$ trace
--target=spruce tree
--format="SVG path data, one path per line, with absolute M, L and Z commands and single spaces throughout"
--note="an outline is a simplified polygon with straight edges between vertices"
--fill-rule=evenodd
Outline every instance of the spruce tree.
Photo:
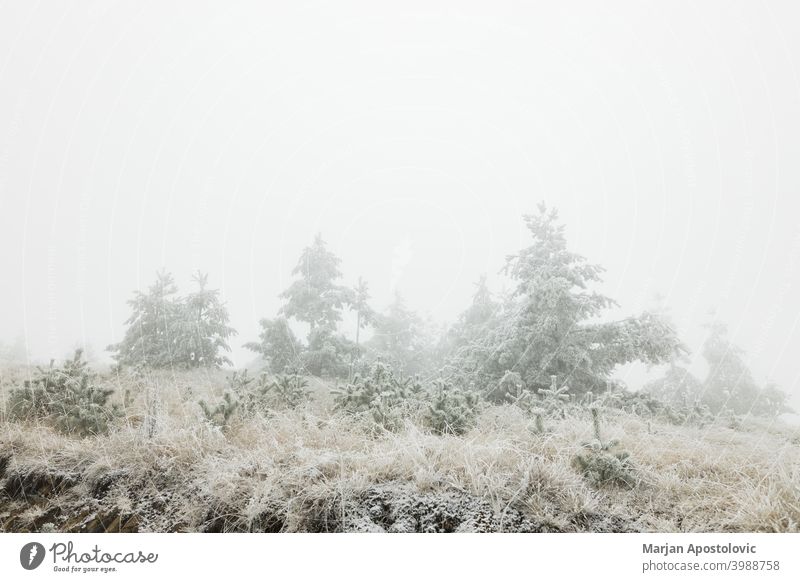
M 341 261 L 336 255 L 329 251 L 322 237 L 318 233 L 312 245 L 304 249 L 299 260 L 292 272 L 297 278 L 280 296 L 287 301 L 281 309 L 281 314 L 308 324 L 312 330 L 318 327 L 335 329 L 342 317 L 341 311 L 348 296 L 347 290 L 337 282 L 342 278 L 339 268 Z
M 133 366 L 144 365 L 152 368 L 177 367 L 187 368 L 203 366 L 217 367 L 231 362 L 223 353 L 231 351 L 227 340 L 237 333 L 229 325 L 229 314 L 217 291 L 207 288 L 207 275 L 196 273 L 193 278 L 198 288 L 185 297 L 179 296 L 177 287 L 171 274 L 163 271 L 158 273 L 155 283 L 144 293 L 138 290 L 129 302 L 133 312 L 126 322 L 128 327 L 122 341 L 108 348 L 120 364 Z
M 477 340 L 457 350 L 450 362 L 450 368 L 498 398 L 505 399 L 495 388 L 508 371 L 520 374 L 525 388 L 536 391 L 547 388 L 553 375 L 574 392 L 606 390 L 616 366 L 637 360 L 655 364 L 669 361 L 684 350 L 670 324 L 661 316 L 651 313 L 612 322 L 598 322 L 604 312 L 616 304 L 612 299 L 591 289 L 600 280 L 603 269 L 567 249 L 564 226 L 559 224 L 557 212 L 541 204 L 537 214 L 525 216 L 525 222 L 534 243 L 507 259 L 505 272 L 514 283 L 514 287 L 492 323 Z
M 159 271 L 156 276 L 156 281 L 148 288 L 147 293 L 137 290 L 129 303 L 132 313 L 125 323 L 128 327 L 122 342 L 108 347 L 110 351 L 115 352 L 114 357 L 121 365 L 144 365 L 155 368 L 171 366 L 174 362 L 177 343 L 175 332 L 180 316 L 181 306 L 173 276 L 165 271 Z
M 182 299 L 177 337 L 178 343 L 174 361 L 181 362 L 188 367 L 214 366 L 231 365 L 230 359 L 223 354 L 231 350 L 227 340 L 237 333 L 229 324 L 228 310 L 222 301 L 218 290 L 208 288 L 208 275 L 198 271 L 191 277 L 198 288 Z
M 429 367 L 429 360 L 432 350 L 432 343 L 427 323 L 415 312 L 407 307 L 400 293 L 395 293 L 395 298 L 386 311 L 375 316 L 373 325 L 374 333 L 367 346 L 374 355 L 390 362 L 395 369 L 409 375 L 420 373 Z
M 348 379 L 352 380 L 356 361 L 361 357 L 360 333 L 362 328 L 366 326 L 374 323 L 376 314 L 369 305 L 370 296 L 367 283 L 359 276 L 357 284 L 350 292 L 350 297 L 348 301 L 351 310 L 355 311 L 356 315 L 355 344 L 354 348 L 352 352 Z
M 693 406 L 702 400 L 702 384 L 689 370 L 675 362 L 671 362 L 662 377 L 647 383 L 643 388 L 644 392 L 660 401 L 675 406 L 684 407 Z
M 318 234 L 311 245 L 304 249 L 292 273 L 297 277 L 280 296 L 286 301 L 279 311 L 281 315 L 309 325 L 307 344 L 302 351 L 301 364 L 305 371 L 315 376 L 347 377 L 354 347 L 353 343 L 338 332 L 337 327 L 342 318 L 342 309 L 353 302 L 353 291 L 340 284 L 340 259 L 328 249 L 322 237 Z
M 737 414 L 751 414 L 772 416 L 791 411 L 787 404 L 787 395 L 771 383 L 760 389 L 744 359 L 744 351 L 729 340 L 727 326 L 715 320 L 706 326 L 710 332 L 703 346 L 702 354 L 708 364 L 708 373 L 703 385 L 703 400 L 715 414 L 727 410 Z
M 494 300 L 488 287 L 486 275 L 482 275 L 476 283 L 471 305 L 461 314 L 456 322 L 447 332 L 444 341 L 447 350 L 454 350 L 469 345 L 483 335 L 498 310 L 499 306 Z
M 300 364 L 304 348 L 297 339 L 290 327 L 286 317 L 278 317 L 274 319 L 264 319 L 260 320 L 261 331 L 258 342 L 248 342 L 244 347 L 260 354 L 266 363 L 269 371 L 274 374 L 280 374 L 296 370 Z
M 369 304 L 370 296 L 367 283 L 359 276 L 357 285 L 351 291 L 351 296 L 349 302 L 351 309 L 356 312 L 356 321 L 355 342 L 357 352 L 360 345 L 360 333 L 361 329 L 370 324 L 374 323 L 376 315 Z

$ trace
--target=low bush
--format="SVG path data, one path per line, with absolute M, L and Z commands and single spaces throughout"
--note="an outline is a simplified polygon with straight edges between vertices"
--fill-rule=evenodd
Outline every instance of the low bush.
M 208 422 L 225 430 L 229 427 L 234 414 L 240 407 L 240 403 L 233 395 L 230 391 L 226 391 L 223 395 L 222 399 L 212 407 L 203 400 L 199 400 L 199 404 Z
M 463 390 L 443 380 L 436 380 L 427 393 L 427 404 L 423 418 L 425 425 L 437 434 L 450 434 L 459 435 L 468 431 L 474 424 L 480 408 L 480 397 L 475 391 Z
M 212 406 L 202 399 L 198 403 L 207 421 L 224 429 L 228 428 L 235 415 L 246 418 L 266 414 L 273 408 L 294 408 L 307 401 L 310 396 L 307 379 L 297 374 L 283 374 L 273 379 L 266 372 L 256 378 L 248 375 L 247 369 L 241 372 L 234 372 L 228 379 L 228 388 L 223 394 L 223 397 Z
M 280 406 L 291 408 L 296 408 L 308 400 L 310 396 L 307 379 L 297 374 L 283 374 L 278 376 L 274 380 L 269 381 L 266 376 L 262 377 L 265 388 L 265 393 L 269 395 Z
M 395 375 L 391 367 L 379 361 L 374 363 L 366 375 L 357 374 L 351 383 L 333 390 L 336 408 L 349 413 L 367 415 L 378 425 L 388 430 L 395 430 L 402 426 L 403 419 L 413 407 L 418 406 L 423 389 L 421 384 L 417 378 L 400 378 Z
M 32 378 L 25 381 L 21 388 L 12 389 L 7 404 L 7 413 L 12 419 L 23 420 L 41 419 L 51 423 L 60 432 L 84 437 L 108 432 L 109 421 L 119 413 L 117 407 L 109 404 L 109 397 L 115 391 L 97 385 L 96 376 L 83 359 L 82 350 L 75 350 L 73 358 L 65 362 L 62 367 L 56 367 L 52 361 L 49 368 L 37 368 Z

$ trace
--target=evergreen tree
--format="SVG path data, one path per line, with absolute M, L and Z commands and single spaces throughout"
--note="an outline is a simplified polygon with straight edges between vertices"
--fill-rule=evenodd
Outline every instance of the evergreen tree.
M 355 347 L 353 343 L 341 334 L 323 326 L 318 326 L 311 330 L 308 337 L 308 345 L 302 355 L 302 365 L 306 372 L 314 376 L 330 378 L 346 378 L 349 372 L 350 364 Z
M 663 376 L 646 384 L 643 389 L 646 393 L 660 401 L 676 406 L 686 407 L 699 403 L 702 399 L 702 384 L 690 371 L 672 361 Z
M 177 287 L 171 274 L 165 271 L 160 271 L 146 293 L 136 291 L 133 299 L 128 302 L 132 310 L 132 314 L 125 323 L 128 327 L 122 341 L 107 348 L 115 353 L 114 357 L 120 364 L 131 365 L 143 364 L 155 368 L 172 366 L 175 356 L 177 340 L 175 335 L 176 325 L 180 318 L 181 305 L 177 293 Z
M 370 298 L 367 284 L 360 276 L 357 285 L 350 292 L 350 296 L 347 301 L 350 307 L 356 314 L 355 346 L 352 351 L 348 378 L 352 381 L 356 360 L 361 358 L 360 332 L 365 326 L 373 324 L 375 320 L 375 313 L 368 303 Z
M 736 414 L 750 414 L 768 416 L 775 416 L 792 410 L 787 403 L 788 395 L 771 382 L 760 389 L 744 360 L 744 352 L 729 340 L 726 325 L 715 321 L 705 327 L 710 331 L 701 352 L 709 367 L 705 381 L 701 382 L 683 367 L 672 361 L 662 377 L 645 385 L 644 391 L 659 400 L 680 408 L 702 405 L 715 414 L 728 410 Z
M 609 385 L 611 374 L 618 365 L 638 360 L 653 364 L 668 362 L 683 349 L 669 323 L 657 314 L 648 313 L 614 322 L 596 322 L 597 318 L 616 302 L 590 289 L 593 284 L 599 282 L 602 268 L 587 262 L 585 258 L 568 250 L 563 226 L 557 222 L 557 213 L 541 204 L 537 214 L 524 217 L 526 224 L 534 240 L 533 244 L 507 259 L 505 272 L 516 283 L 496 319 L 481 339 L 459 349 L 449 367 L 466 372 L 466 379 L 492 394 L 507 371 L 520 374 L 525 388 L 536 391 L 548 388 L 554 375 L 575 392 L 604 390 Z
M 703 346 L 702 354 L 708 365 L 708 374 L 703 384 L 704 401 L 715 414 L 725 409 L 730 410 L 737 414 L 778 414 L 789 410 L 786 404 L 786 395 L 771 384 L 761 391 L 744 359 L 744 351 L 729 340 L 727 326 L 715 321 L 707 325 L 709 334 Z
M 476 289 L 473 296 L 471 305 L 460 315 L 457 321 L 448 331 L 444 339 L 448 350 L 454 350 L 470 344 L 483 335 L 498 310 L 499 306 L 493 299 L 488 287 L 486 275 L 482 275 L 475 285 Z
M 784 413 L 791 413 L 795 411 L 788 405 L 788 394 L 778 388 L 776 384 L 770 382 L 760 391 L 758 403 L 754 411 L 757 414 L 770 417 L 774 417 Z
M 341 312 L 349 294 L 338 282 L 341 278 L 339 267 L 341 260 L 327 249 L 322 237 L 318 234 L 311 246 L 305 248 L 292 274 L 298 277 L 280 296 L 287 301 L 280 312 L 287 317 L 309 324 L 312 330 L 319 326 L 334 330 L 342 317 Z
M 187 296 L 180 297 L 172 275 L 165 272 L 159 272 L 155 283 L 144 293 L 137 291 L 130 303 L 133 313 L 126 322 L 128 328 L 122 341 L 107 348 L 115 353 L 115 358 L 121 365 L 145 365 L 155 368 L 179 366 L 185 368 L 204 366 L 218 367 L 232 362 L 222 353 L 231 351 L 227 340 L 237 333 L 229 325 L 229 315 L 227 309 L 220 299 L 218 290 L 207 289 L 207 275 L 198 272 L 192 277 L 198 288 Z
M 413 374 L 420 373 L 428 367 L 433 344 L 426 322 L 413 311 L 407 308 L 400 294 L 396 292 L 394 300 L 385 312 L 375 316 L 373 325 L 375 333 L 368 343 L 368 347 L 374 354 L 382 359 L 387 360 L 398 370 L 406 374 Z
M 231 348 L 228 344 L 228 339 L 236 334 L 236 330 L 228 325 L 230 319 L 227 309 L 220 299 L 218 289 L 208 289 L 208 275 L 198 271 L 191 278 L 197 285 L 197 289 L 182 299 L 177 337 L 179 341 L 173 362 L 182 362 L 188 367 L 231 365 L 231 361 L 221 352 L 230 352 Z
M 294 371 L 300 364 L 303 351 L 303 347 L 292 331 L 285 317 L 278 317 L 274 319 L 262 319 L 260 323 L 262 330 L 259 336 L 260 341 L 247 343 L 245 347 L 260 354 L 266 362 L 270 373 L 279 374 Z
M 356 287 L 352 289 L 348 303 L 351 309 L 356 312 L 357 317 L 355 339 L 356 351 L 358 351 L 360 344 L 360 332 L 363 327 L 374 323 L 376 315 L 368 303 L 370 297 L 367 284 L 360 276 Z
M 337 331 L 337 327 L 342 318 L 342 311 L 345 306 L 353 304 L 356 299 L 354 291 L 340 284 L 341 274 L 339 269 L 340 259 L 327 249 L 322 237 L 318 234 L 311 246 L 305 248 L 292 273 L 298 278 L 279 296 L 286 301 L 280 310 L 281 315 L 309 325 L 307 344 L 302 351 L 301 364 L 308 373 L 319 376 L 347 377 L 354 348 L 353 344 Z

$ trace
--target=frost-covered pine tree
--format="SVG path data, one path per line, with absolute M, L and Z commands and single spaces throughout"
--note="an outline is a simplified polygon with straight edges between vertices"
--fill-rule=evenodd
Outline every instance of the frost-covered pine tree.
M 339 282 L 341 275 L 339 268 L 341 261 L 335 254 L 328 250 L 323 238 L 318 234 L 311 246 L 305 248 L 292 272 L 297 278 L 280 296 L 286 301 L 280 311 L 285 316 L 308 324 L 312 330 L 319 326 L 334 330 L 342 318 L 342 309 L 348 297 L 348 292 Z
M 644 392 L 661 401 L 677 406 L 691 406 L 702 400 L 702 384 L 689 370 L 675 362 L 671 362 L 663 376 L 647 383 L 643 388 Z
M 229 317 L 227 309 L 220 299 L 218 290 L 207 289 L 207 276 L 197 272 L 193 278 L 198 288 L 185 297 L 180 297 L 172 275 L 163 271 L 158 273 L 155 283 L 145 292 L 137 291 L 129 304 L 133 312 L 126 322 L 128 327 L 122 341 L 108 348 L 120 364 L 133 366 L 142 365 L 154 368 L 173 367 L 219 366 L 230 362 L 224 353 L 231 351 L 227 341 L 237 332 L 228 325 Z
M 208 275 L 198 271 L 191 277 L 197 288 L 182 299 L 177 324 L 177 347 L 174 360 L 188 367 L 217 367 L 232 363 L 225 353 L 230 351 L 228 340 L 237 333 L 229 324 L 229 314 L 227 308 L 220 298 L 219 290 L 208 288 Z
M 173 276 L 164 270 L 156 274 L 156 281 L 144 292 L 137 290 L 128 302 L 132 312 L 124 324 L 128 326 L 123 340 L 119 343 L 108 347 L 109 351 L 115 352 L 114 357 L 120 364 L 135 366 L 141 364 L 156 368 L 171 366 L 175 358 L 176 342 L 175 332 L 181 306 Z
M 304 249 L 292 273 L 296 278 L 281 295 L 285 302 L 280 311 L 281 315 L 309 325 L 307 344 L 302 351 L 302 367 L 311 375 L 342 377 L 347 376 L 354 346 L 352 342 L 338 332 L 337 327 L 342 318 L 342 309 L 352 301 L 352 291 L 341 284 L 340 259 L 328 249 L 319 233 L 312 244 Z M 272 357 L 265 351 L 267 358 Z
M 619 365 L 638 360 L 650 363 L 663 363 L 671 360 L 683 349 L 669 323 L 661 316 L 651 313 L 612 322 L 599 321 L 605 310 L 616 304 L 612 299 L 592 290 L 592 286 L 600 281 L 602 268 L 589 262 L 583 257 L 568 250 L 564 226 L 559 223 L 557 212 L 540 203 L 538 213 L 523 217 L 533 240 L 532 244 L 507 259 L 505 271 L 515 285 L 492 323 L 481 337 L 456 351 L 448 366 L 489 393 L 495 393 L 498 382 L 509 372 L 518 372 L 526 389 L 535 391 L 549 386 L 551 376 L 555 375 L 574 392 L 601 391 L 605 389 L 615 368 Z
M 460 315 L 458 319 L 450 328 L 443 339 L 444 349 L 450 351 L 458 349 L 469 345 L 482 336 L 498 311 L 499 306 L 493 298 L 488 286 L 486 276 L 482 275 L 476 283 L 471 305 Z
M 368 348 L 373 355 L 391 363 L 395 369 L 409 375 L 420 373 L 429 367 L 429 361 L 433 347 L 429 324 L 415 312 L 407 307 L 400 293 L 396 293 L 393 301 L 385 311 L 376 315 L 373 322 L 374 334 L 367 344 Z
M 260 354 L 267 365 L 268 370 L 275 375 L 295 370 L 300 365 L 304 347 L 298 340 L 290 327 L 286 317 L 277 317 L 273 319 L 264 318 L 260 322 L 261 329 L 258 342 L 248 342 L 244 347 Z
M 360 277 L 355 287 L 350 290 L 350 296 L 348 301 L 350 309 L 355 312 L 356 316 L 355 341 L 355 345 L 351 355 L 351 359 L 349 373 L 349 378 L 352 382 L 356 362 L 361 356 L 361 345 L 360 338 L 361 330 L 366 326 L 374 324 L 376 314 L 369 304 L 370 296 L 367 283 Z
M 348 302 L 351 308 L 356 314 L 356 323 L 355 340 L 356 350 L 358 351 L 360 344 L 360 332 L 364 327 L 374 323 L 376 315 L 374 311 L 369 304 L 370 296 L 367 283 L 359 276 L 357 284 L 350 292 L 350 298 Z
M 702 354 L 708 365 L 708 373 L 703 385 L 703 399 L 712 411 L 717 413 L 726 409 L 738 414 L 755 414 L 772 416 L 792 410 L 786 404 L 787 396 L 773 384 L 769 384 L 763 388 L 759 387 L 745 361 L 744 351 L 729 340 L 727 325 L 714 320 L 707 325 L 709 333 L 702 349 Z

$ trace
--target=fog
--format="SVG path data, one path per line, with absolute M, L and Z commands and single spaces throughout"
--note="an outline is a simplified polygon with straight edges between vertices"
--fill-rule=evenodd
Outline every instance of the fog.
M 799 373 L 794 359 L 800 351 L 800 202 L 800 79 L 795 61 L 800 53 L 800 9 L 791 3 L 685 2 L 576 3 L 356 2 L 342 3 L 53 2 L 4 4 L 0 11 L 0 342 L 22 337 L 32 359 L 60 358 L 76 345 L 89 346 L 97 359 L 108 359 L 105 346 L 121 339 L 132 291 L 149 285 L 160 267 L 172 272 L 183 290 L 193 269 L 205 270 L 224 296 L 237 331 L 232 358 L 241 367 L 254 357 L 240 346 L 258 336 L 258 319 L 275 314 L 300 251 L 319 232 L 339 257 L 345 281 L 368 280 L 375 306 L 383 307 L 400 291 L 409 306 L 442 322 L 451 321 L 467 306 L 477 277 L 486 272 L 494 290 L 501 291 L 503 258 L 530 242 L 521 217 L 541 200 L 558 208 L 572 249 L 607 268 L 601 290 L 618 301 L 620 314 L 665 304 L 686 343 L 697 353 L 710 312 L 729 324 L 732 339 L 746 350 L 757 380 L 772 379 L 797 398 Z M 645 372 L 627 370 L 631 383 Z

